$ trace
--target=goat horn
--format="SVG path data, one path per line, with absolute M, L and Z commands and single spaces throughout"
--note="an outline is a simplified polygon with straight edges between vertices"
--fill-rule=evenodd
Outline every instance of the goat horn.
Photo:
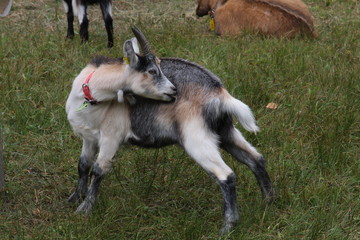
M 135 26 L 131 28 L 133 29 L 132 30 L 141 47 L 144 56 L 150 53 L 150 47 L 148 42 L 143 33 Z

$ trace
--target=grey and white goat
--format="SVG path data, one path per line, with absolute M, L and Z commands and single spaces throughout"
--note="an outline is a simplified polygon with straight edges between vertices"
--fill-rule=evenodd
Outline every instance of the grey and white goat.
M 113 30 L 112 7 L 112 0 L 63 0 L 63 3 L 67 16 L 68 27 L 67 32 L 67 38 L 72 39 L 74 36 L 74 26 L 73 28 L 74 15 L 78 16 L 80 27 L 80 34 L 81 42 L 83 43 L 87 41 L 89 37 L 88 28 L 89 21 L 87 17 L 87 6 L 93 4 L 100 4 L 100 6 L 107 33 L 108 39 L 108 46 L 109 48 L 113 47 Z
M 160 61 L 151 53 L 144 36 L 138 29 L 133 30 L 143 50 L 143 55 L 138 54 L 134 41 L 126 41 L 124 48 L 125 56 L 131 60 L 129 66 L 120 59 L 96 58 L 75 79 L 72 90 L 66 104 L 68 118 L 73 129 L 83 140 L 83 147 L 78 166 L 79 179 L 75 192 L 70 196 L 69 201 L 74 203 L 84 196 L 86 197 L 76 211 L 87 213 L 93 207 L 101 181 L 111 168 L 112 160 L 119 146 L 128 143 L 144 147 L 160 147 L 172 144 L 179 144 L 220 186 L 223 195 L 225 220 L 221 233 L 228 233 L 239 219 L 236 201 L 236 181 L 234 172 L 226 164 L 221 157 L 219 147 L 223 148 L 238 160 L 248 166 L 254 174 L 260 186 L 263 196 L 267 201 L 271 201 L 274 195 L 274 191 L 268 174 L 265 168 L 265 159 L 242 135 L 233 125 L 232 116 L 235 116 L 246 130 L 255 132 L 259 130 L 249 107 L 229 94 L 224 87 L 218 77 L 199 65 L 178 58 L 164 58 Z M 78 108 L 84 103 L 84 94 L 82 88 L 84 81 L 89 82 L 88 86 L 94 99 L 100 103 L 83 108 Z M 90 171 L 91 185 L 87 186 Z M 89 81 L 85 80 L 93 73 L 93 78 Z M 94 163 L 95 157 L 98 152 L 98 157 Z M 128 98 L 129 93 L 135 94 Z

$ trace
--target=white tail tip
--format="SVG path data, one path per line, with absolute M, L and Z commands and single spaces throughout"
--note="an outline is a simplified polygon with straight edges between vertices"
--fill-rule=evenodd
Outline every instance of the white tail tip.
M 256 124 L 256 122 L 253 114 L 250 108 L 244 103 L 237 99 L 232 97 L 229 95 L 230 96 L 225 103 L 225 110 L 230 113 L 236 116 L 236 117 L 244 128 L 248 131 L 253 132 L 255 133 L 260 131 L 259 127 Z

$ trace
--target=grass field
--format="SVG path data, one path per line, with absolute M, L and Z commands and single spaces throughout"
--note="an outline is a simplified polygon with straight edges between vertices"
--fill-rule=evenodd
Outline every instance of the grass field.
M 61 1 L 47 0 L 28 1 L 16 0 L 9 16 L 0 19 L 0 127 L 4 141 L 5 189 L 0 191 L 0 239 L 243 239 L 360 239 L 360 173 L 359 169 L 360 113 L 360 3 L 356 0 L 305 0 L 315 18 L 315 23 L 320 35 L 319 39 L 268 39 L 250 34 L 244 34 L 236 38 L 221 38 L 208 31 L 208 18 L 196 19 L 195 14 L 195 0 L 114 0 L 115 47 L 109 51 L 106 47 L 106 33 L 98 6 L 90 8 L 90 42 L 81 46 L 78 33 L 73 41 L 66 40 L 66 18 Z M 262 131 L 257 136 L 243 131 L 244 135 L 268 160 L 267 168 L 277 190 L 277 200 L 268 207 L 262 202 L 260 191 L 250 170 L 234 161 L 228 154 L 223 154 L 226 161 L 237 174 L 238 203 L 242 221 L 229 236 L 219 237 L 218 232 L 223 220 L 221 192 L 219 188 L 200 167 L 195 164 L 181 149 L 175 146 L 157 150 L 145 150 L 134 147 L 119 150 L 114 169 L 103 182 L 98 201 L 92 214 L 88 216 L 73 214 L 77 206 L 65 202 L 77 182 L 77 162 L 82 143 L 72 132 L 67 121 L 64 107 L 73 79 L 94 55 L 122 56 L 122 43 L 131 36 L 130 26 L 135 24 L 143 30 L 157 55 L 165 57 L 176 56 L 201 64 L 219 76 L 231 94 L 245 102 L 252 108 Z M 275 110 L 265 108 L 270 101 L 279 105 Z

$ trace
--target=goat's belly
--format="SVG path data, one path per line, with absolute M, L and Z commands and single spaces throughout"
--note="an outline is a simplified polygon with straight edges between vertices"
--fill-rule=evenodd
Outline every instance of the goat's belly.
M 137 97 L 136 101 L 136 105 L 131 107 L 130 116 L 131 132 L 133 133 L 133 137 L 128 138 L 128 142 L 131 144 L 143 147 L 156 148 L 174 144 L 178 142 L 179 135 L 177 125 L 171 118 L 167 118 L 163 116 L 169 110 L 166 108 L 173 108 L 173 104 L 165 104 L 158 101 Z
M 132 133 L 131 137 L 129 137 L 128 141 L 130 144 L 148 148 L 158 148 L 178 143 L 179 141 L 177 131 L 176 133 L 176 128 L 171 125 L 170 126 L 163 124 L 162 126 L 157 120 L 153 119 L 150 121 L 143 120 L 141 121 L 132 121 L 131 124 Z
M 137 135 L 136 137 L 134 136 L 129 138 L 128 141 L 130 144 L 146 148 L 160 148 L 165 146 L 172 145 L 177 143 L 177 140 L 172 138 L 168 138 L 164 137 L 165 138 L 158 138 L 160 137 L 154 138 L 156 137 L 148 135 L 146 136 L 138 137 Z

